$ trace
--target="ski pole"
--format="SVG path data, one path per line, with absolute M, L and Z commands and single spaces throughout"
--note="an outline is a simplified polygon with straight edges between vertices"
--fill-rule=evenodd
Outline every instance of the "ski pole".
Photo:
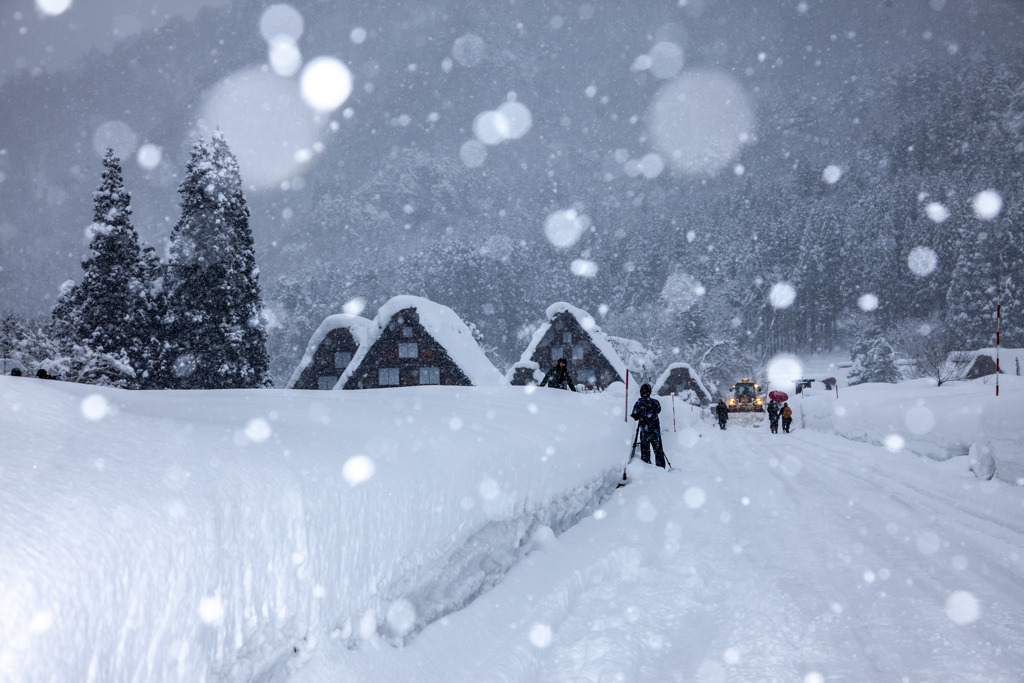
M 631 462 L 634 458 L 638 443 L 640 427 L 640 423 L 638 422 L 637 427 L 632 447 L 630 456 L 627 462 L 627 467 Z M 626 471 L 626 467 L 624 467 L 623 476 L 623 481 L 626 481 L 627 477 Z

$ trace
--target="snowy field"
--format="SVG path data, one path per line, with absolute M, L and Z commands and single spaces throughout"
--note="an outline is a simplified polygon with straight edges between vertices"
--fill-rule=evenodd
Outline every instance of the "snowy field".
M 135 393 L 48 381 L 0 377 L 0 680 L 8 681 L 702 681 L 1019 681 L 1024 662 L 1024 488 L 1012 482 L 1024 430 L 1017 416 L 1024 388 L 1018 377 L 1004 377 L 999 399 L 986 383 L 865 385 L 795 399 L 795 433 L 771 435 L 757 418 L 732 421 L 724 433 L 689 407 L 663 400 L 662 425 L 672 472 L 631 463 L 629 486 L 616 490 L 634 428 L 624 422 L 622 389 L 595 396 L 545 390 L 432 387 L 356 392 L 241 391 Z M 965 454 L 991 443 L 993 478 Z

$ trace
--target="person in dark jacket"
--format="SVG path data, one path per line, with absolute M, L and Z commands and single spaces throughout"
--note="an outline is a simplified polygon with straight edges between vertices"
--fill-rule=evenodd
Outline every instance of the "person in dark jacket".
M 552 388 L 561 389 L 569 389 L 576 393 L 577 390 L 567 367 L 567 360 L 564 358 L 560 358 L 555 365 L 546 373 L 539 386 L 543 387 L 547 386 Z
M 766 410 L 770 425 L 771 432 L 777 434 L 779 426 L 780 410 L 778 403 L 774 401 L 770 401 Z
M 720 399 L 715 409 L 719 425 L 722 430 L 726 430 L 726 424 L 729 418 L 729 412 L 724 400 Z
M 661 437 L 660 422 L 658 415 L 661 409 L 660 401 L 651 397 L 652 389 L 651 385 L 644 383 L 640 389 L 641 398 L 636 401 L 631 413 L 631 417 L 638 422 L 641 458 L 646 463 L 650 463 L 650 451 L 653 446 L 656 467 L 666 468 L 666 460 Z

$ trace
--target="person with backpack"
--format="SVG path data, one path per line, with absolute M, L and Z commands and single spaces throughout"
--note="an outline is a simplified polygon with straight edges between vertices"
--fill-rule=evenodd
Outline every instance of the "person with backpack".
M 666 468 L 666 458 L 663 448 L 661 435 L 659 414 L 662 406 L 659 401 L 651 397 L 652 389 L 650 384 L 645 383 L 641 386 L 640 391 L 641 398 L 636 401 L 631 413 L 631 417 L 638 422 L 639 439 L 641 458 L 644 462 L 650 464 L 650 450 L 654 450 L 656 467 Z
M 729 411 L 723 399 L 720 399 L 715 409 L 719 425 L 722 430 L 726 430 L 726 424 L 729 418 Z
M 778 403 L 774 401 L 770 401 L 766 410 L 769 421 L 770 429 L 771 433 L 777 434 L 779 429 L 780 409 Z
M 543 387 L 547 386 L 551 388 L 562 389 L 568 389 L 576 392 L 575 384 L 572 379 L 567 367 L 567 360 L 564 358 L 559 358 L 555 366 L 546 373 L 539 386 Z
M 790 428 L 792 421 L 792 409 L 788 405 L 788 403 L 784 403 L 781 413 L 783 433 L 790 433 Z

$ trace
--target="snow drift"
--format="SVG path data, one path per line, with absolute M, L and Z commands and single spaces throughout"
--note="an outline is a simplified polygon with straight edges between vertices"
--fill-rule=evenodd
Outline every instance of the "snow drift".
M 270 676 L 323 638 L 342 639 L 352 648 L 368 637 L 398 643 L 432 621 L 466 604 L 511 568 L 535 533 L 559 532 L 593 509 L 617 483 L 628 448 L 622 423 L 622 397 L 532 389 L 431 387 L 353 392 L 245 391 L 133 392 L 5 376 L 0 379 L 0 432 L 5 435 L 0 491 L 0 679 L 100 681 L 246 679 Z

